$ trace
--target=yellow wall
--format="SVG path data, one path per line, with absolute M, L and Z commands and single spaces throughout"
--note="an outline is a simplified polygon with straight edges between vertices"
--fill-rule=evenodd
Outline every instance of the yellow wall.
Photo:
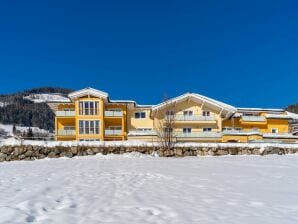
M 278 128 L 278 132 L 281 133 L 288 133 L 289 129 L 288 126 L 289 128 L 288 120 L 284 119 L 267 119 L 266 122 L 244 122 L 246 123 L 241 122 L 240 118 L 234 118 L 228 120 L 224 120 L 223 123 L 223 128 L 226 127 L 242 128 L 244 130 L 251 130 L 254 128 L 258 128 L 260 132 L 265 133 L 270 133 L 273 131 L 270 129 L 274 128 Z
M 174 123 L 174 132 L 182 132 L 185 127 L 192 128 L 192 132 L 202 132 L 204 127 L 208 127 L 212 128 L 212 132 L 220 132 L 223 127 L 228 127 L 241 128 L 248 131 L 257 128 L 263 133 L 271 133 L 273 128 L 277 128 L 279 133 L 289 133 L 289 127 L 288 120 L 284 119 L 267 119 L 263 122 L 245 122 L 238 118 L 223 120 L 219 110 L 215 109 L 190 100 L 186 100 L 172 105 L 168 105 L 167 108 L 163 108 L 156 112 L 152 112 L 150 107 L 137 107 L 132 103 L 111 103 L 104 99 L 90 96 L 85 96 L 74 100 L 74 103 L 62 103 L 57 106 L 59 111 L 75 109 L 75 116 L 71 117 L 55 117 L 55 128 L 57 134 L 57 130 L 63 130 L 65 126 L 75 126 L 76 134 L 75 136 L 56 136 L 56 140 L 70 140 L 89 139 L 112 140 L 140 139 L 150 141 L 156 141 L 156 137 L 148 136 L 128 136 L 128 132 L 135 129 L 148 128 L 158 130 L 167 110 L 173 110 L 177 116 L 182 115 L 184 111 L 192 111 L 194 116 L 195 115 L 203 116 L 203 111 L 209 111 L 211 116 L 212 116 L 216 119 L 212 121 L 205 120 L 201 121 L 180 121 L 176 120 Z M 220 141 L 225 142 L 233 140 L 241 142 L 246 142 L 252 140 L 258 140 L 262 139 L 262 135 L 235 135 L 229 134 L 217 139 L 202 139 L 191 138 L 179 139 L 185 141 Z M 100 130 L 99 134 L 89 135 L 79 135 L 79 120 L 100 120 Z M 98 115 L 79 115 L 79 101 L 97 101 L 99 104 L 98 111 Z M 104 136 L 105 129 L 107 129 L 111 126 L 121 126 L 122 130 L 122 134 L 118 136 Z M 122 117 L 104 117 L 104 110 L 121 109 L 123 113 Z M 145 112 L 147 118 L 135 119 L 135 112 Z M 259 115 L 264 116 L 266 112 L 260 112 Z
M 153 120 L 150 115 L 151 115 L 151 108 L 145 108 L 147 107 L 140 108 L 130 107 L 127 112 L 127 123 L 128 131 L 131 130 L 133 130 L 139 128 L 154 128 L 153 121 Z M 135 119 L 135 112 L 146 112 L 146 118 L 142 119 Z
M 197 103 L 192 101 L 183 101 L 173 105 L 175 106 L 169 105 L 168 107 L 161 110 L 157 112 L 156 116 L 154 118 L 154 123 L 156 128 L 160 127 L 160 122 L 163 120 L 166 113 L 166 111 L 171 110 L 177 115 L 183 115 L 184 111 L 193 111 L 193 115 L 203 116 L 203 111 L 209 111 L 211 116 L 215 117 L 215 121 L 178 121 L 176 120 L 174 124 L 175 128 L 174 129 L 175 132 L 182 132 L 183 128 L 187 127 L 192 128 L 193 133 L 194 132 L 202 132 L 203 128 L 207 128 L 208 127 L 212 128 L 212 131 L 215 132 L 221 131 L 222 118 L 220 116 L 220 112 L 213 109 Z

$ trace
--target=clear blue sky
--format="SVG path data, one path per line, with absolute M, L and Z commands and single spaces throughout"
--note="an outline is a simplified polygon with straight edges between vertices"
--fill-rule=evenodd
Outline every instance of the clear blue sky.
M 132 99 L 144 104 L 157 103 L 161 101 L 164 95 L 176 96 L 185 92 L 196 92 L 236 106 L 249 107 L 284 107 L 289 104 L 298 102 L 298 1 L 262 1 L 258 0 L 242 1 L 236 0 L 220 1 L 163 1 L 159 0 L 141 1 L 120 0 L 96 1 L 61 1 L 16 1 L 12 0 L 0 2 L 0 93 L 9 93 L 38 86 L 56 86 L 77 89 L 89 86 L 109 92 L 112 99 Z

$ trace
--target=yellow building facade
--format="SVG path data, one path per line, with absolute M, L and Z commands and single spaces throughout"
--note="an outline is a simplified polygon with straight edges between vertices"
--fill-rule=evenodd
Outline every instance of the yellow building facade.
M 187 93 L 177 97 L 168 100 L 157 105 L 138 105 L 135 101 L 121 100 L 111 100 L 107 93 L 91 88 L 87 88 L 68 94 L 71 102 L 58 104 L 56 108 L 55 127 L 55 138 L 59 141 L 103 141 L 132 140 L 156 142 L 160 140 L 161 133 L 165 130 L 164 125 L 168 117 L 172 117 L 171 122 L 171 128 L 166 130 L 173 136 L 174 141 L 181 142 L 294 142 L 298 141 L 298 137 L 289 133 L 289 121 L 296 119 L 298 115 L 290 113 L 281 109 L 237 108 L 213 99 L 194 93 Z

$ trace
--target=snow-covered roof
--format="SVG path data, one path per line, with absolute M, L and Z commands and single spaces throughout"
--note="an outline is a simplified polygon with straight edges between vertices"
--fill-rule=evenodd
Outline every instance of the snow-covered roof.
M 287 115 L 292 119 L 294 120 L 298 120 L 298 114 L 286 111 Z
M 292 119 L 290 115 L 286 114 L 266 114 L 264 115 L 265 117 L 271 119 L 269 118 L 274 119 Z
M 136 104 L 136 102 L 132 100 L 109 100 L 110 103 L 131 103 Z
M 243 111 L 260 112 L 264 112 L 262 111 L 267 112 L 285 112 L 285 110 L 283 109 L 267 108 L 239 108 L 238 106 L 237 111 L 241 112 Z
M 84 88 L 84 89 L 73 92 L 68 95 L 69 97 L 69 98 L 73 99 L 84 96 L 89 95 L 101 98 L 108 98 L 108 93 L 98 90 L 88 87 L 89 88 Z
M 298 139 L 298 136 L 293 135 L 293 134 L 288 133 L 282 134 L 284 133 L 277 134 L 279 133 L 263 133 L 263 137 L 266 138 L 289 138 L 294 139 L 292 138 L 297 139 Z
M 144 105 L 136 104 L 136 107 L 139 108 L 151 108 L 155 106 L 153 105 Z
M 210 98 L 199 94 L 193 93 L 186 93 L 184 94 L 179 96 L 168 100 L 155 106 L 153 106 L 152 110 L 155 111 L 165 107 L 172 103 L 181 102 L 186 100 L 189 99 L 195 102 L 203 103 L 208 104 L 226 112 L 232 112 L 232 113 L 236 111 L 236 108 L 232 106 L 216 100 Z

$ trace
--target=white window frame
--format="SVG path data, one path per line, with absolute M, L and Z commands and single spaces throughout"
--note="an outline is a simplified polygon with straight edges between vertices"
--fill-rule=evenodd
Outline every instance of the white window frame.
M 79 122 L 79 135 L 99 135 L 100 133 L 100 120 L 84 120 L 80 119 Z M 91 128 L 91 122 L 95 122 L 93 124 L 93 131 Z M 86 126 L 88 126 L 88 134 L 86 131 Z M 80 126 L 80 123 L 83 122 L 83 127 Z M 96 122 L 98 122 L 98 127 L 96 126 Z M 84 131 L 82 132 L 81 133 L 81 128 Z M 98 133 L 96 133 L 96 132 L 98 128 Z M 86 125 L 87 123 L 88 121 L 88 125 Z
M 87 101 L 83 100 L 81 102 L 80 100 L 78 104 L 79 106 L 79 115 L 88 116 L 95 116 L 99 115 L 99 102 L 95 100 L 91 101 Z M 93 104 L 92 111 L 91 108 L 91 104 Z M 88 113 L 87 115 L 86 111 L 87 109 Z M 87 108 L 84 106 L 88 105 Z M 92 112 L 94 114 L 91 114 L 91 110 Z

